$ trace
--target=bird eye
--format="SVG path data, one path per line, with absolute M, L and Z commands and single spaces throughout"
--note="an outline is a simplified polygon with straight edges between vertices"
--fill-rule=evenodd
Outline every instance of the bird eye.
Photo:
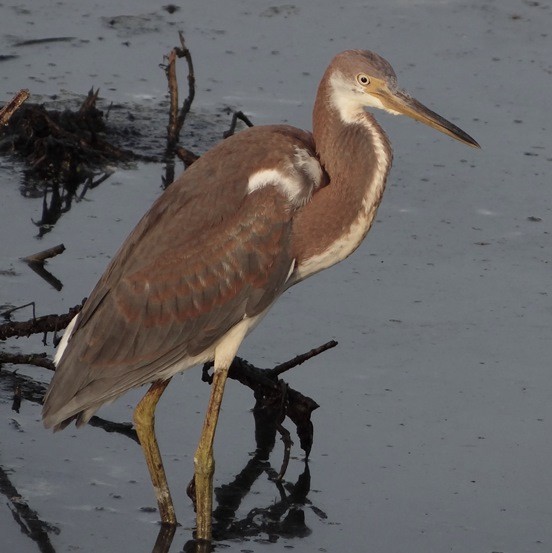
M 363 74 L 359 74 L 358 76 L 357 74 L 357 80 L 361 85 L 365 86 L 369 84 L 370 84 L 370 79 L 367 75 Z

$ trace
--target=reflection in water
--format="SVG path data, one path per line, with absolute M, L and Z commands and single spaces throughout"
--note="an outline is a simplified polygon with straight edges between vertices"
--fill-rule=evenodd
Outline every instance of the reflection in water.
M 215 501 L 217 505 L 213 512 L 213 537 L 215 541 L 234 540 L 249 540 L 275 542 L 282 538 L 288 539 L 305 537 L 311 534 L 311 530 L 307 525 L 305 519 L 306 506 L 321 519 L 328 518 L 323 511 L 312 504 L 308 497 L 311 481 L 311 477 L 307 458 L 304 462 L 304 469 L 295 483 L 281 481 L 279 474 L 267 461 L 275 443 L 276 434 L 282 430 L 280 424 L 272 417 L 266 417 L 266 409 L 259 409 L 257 405 L 253 412 L 255 419 L 255 435 L 257 449 L 254 455 L 232 481 L 215 489 Z M 269 506 L 254 508 L 238 519 L 237 513 L 243 501 L 250 492 L 255 482 L 261 475 L 267 475 L 278 491 L 279 500 L 275 502 L 271 496 Z M 195 540 L 191 540 L 184 545 L 184 551 L 190 553 L 206 553 L 212 550 L 209 545 Z
M 215 545 L 191 539 L 184 546 L 184 551 L 191 553 L 210 553 L 219 541 L 240 541 L 276 542 L 281 538 L 290 539 L 307 537 L 312 531 L 306 524 L 305 509 L 309 510 L 321 519 L 327 519 L 326 514 L 309 500 L 311 477 L 308 463 L 305 459 L 303 471 L 294 483 L 282 481 L 278 478 L 280 472 L 273 468 L 268 460 L 275 443 L 280 424 L 267 416 L 267 410 L 257 405 L 253 412 L 255 416 L 255 436 L 257 447 L 255 454 L 249 458 L 242 470 L 229 482 L 215 489 L 215 508 L 213 512 L 213 535 Z M 25 533 L 36 543 L 38 551 L 56 552 L 49 538 L 51 532 L 59 533 L 59 529 L 41 520 L 38 514 L 27 506 L 21 498 L 13 503 L 14 517 L 32 531 Z M 18 375 L 10 371 L 0 371 L 0 399 L 3 393 L 6 398 L 19 386 L 22 399 L 41 404 L 45 390 L 44 386 L 23 375 Z M 260 477 L 268 477 L 276 488 L 279 499 L 275 502 L 271 494 L 267 506 L 256 506 L 241 516 L 237 514 L 245 498 L 251 493 L 253 486 Z M 135 432 L 130 424 L 114 423 L 95 417 L 90 421 L 93 426 L 99 426 L 109 432 L 115 432 L 137 441 Z M 152 553 L 168 553 L 175 535 L 176 528 L 161 526 L 153 548 Z M 9 497 L 17 497 L 8 474 L 0 468 L 0 492 Z M 259 502 L 261 495 L 255 495 L 255 503 Z M 128 531 L 123 527 L 122 532 Z
M 73 200 L 78 202 L 84 198 L 88 190 L 95 188 L 109 178 L 114 173 L 111 171 L 107 171 L 97 175 L 91 174 L 83 175 L 81 179 L 65 182 L 61 184 L 56 180 L 51 182 L 46 186 L 39 185 L 37 186 L 32 183 L 32 179 L 27 179 L 20 191 L 24 197 L 38 197 L 42 196 L 43 200 L 41 219 L 33 222 L 39 229 L 37 237 L 41 238 L 51 230 L 63 214 L 69 211 L 72 206 Z M 82 188 L 80 194 L 76 195 L 81 184 Z
M 255 454 L 248 462 L 240 473 L 230 482 L 215 489 L 215 498 L 217 505 L 213 513 L 213 537 L 215 541 L 235 540 L 250 540 L 266 542 L 275 542 L 282 538 L 288 539 L 305 537 L 311 534 L 311 529 L 306 525 L 304 508 L 308 507 L 321 518 L 326 518 L 325 513 L 311 504 L 307 497 L 310 490 L 310 471 L 306 459 L 304 465 L 304 470 L 295 483 L 283 483 L 278 480 L 278 473 L 261 455 Z M 255 507 L 238 519 L 236 514 L 244 498 L 249 494 L 254 483 L 263 473 L 268 476 L 278 490 L 279 500 L 275 502 L 272 497 L 267 507 Z M 191 553 L 203 553 L 212 550 L 202 541 L 190 540 L 184 545 L 184 551 Z M 153 550 L 157 553 L 161 550 Z
M 168 553 L 174 537 L 176 531 L 176 527 L 174 526 L 161 525 L 156 541 L 152 550 L 152 553 Z
M 39 551 L 46 553 L 56 553 L 49 537 L 49 533 L 59 534 L 60 530 L 59 528 L 40 519 L 36 511 L 33 510 L 21 496 L 11 481 L 7 471 L 0 467 L 0 493 L 5 496 L 6 503 L 12 514 L 13 518 L 20 528 L 22 533 L 26 535 L 36 543 Z
M 254 456 L 232 482 L 215 490 L 215 495 L 218 505 L 213 514 L 215 539 L 236 539 L 267 534 L 274 538 L 281 537 L 304 537 L 310 534 L 311 530 L 306 526 L 303 508 L 307 502 L 307 496 L 310 489 L 311 478 L 307 460 L 305 462 L 303 472 L 294 484 L 281 482 L 277 479 L 278 474 L 269 464 L 258 457 Z M 272 497 L 269 507 L 255 507 L 241 519 L 236 519 L 236 513 L 242 501 L 251 490 L 252 484 L 263 474 L 267 474 L 274 483 L 278 491 L 280 499 L 274 503 Z
M 41 220 L 32 222 L 40 229 L 36 238 L 40 238 L 49 233 L 62 215 L 70 210 L 74 199 L 78 202 L 84 198 L 87 191 L 96 187 L 109 178 L 113 172 L 106 172 L 94 180 L 94 175 L 90 175 L 82 180 L 72 182 L 61 185 L 56 181 L 45 187 L 34 187 L 29 179 L 22 189 L 21 194 L 26 197 L 36 197 L 41 195 L 43 199 Z M 44 267 L 44 261 L 25 259 L 29 267 L 59 292 L 63 287 L 63 283 Z M 77 196 L 78 187 L 83 184 L 81 193 Z
M 27 264 L 36 274 L 42 278 L 53 287 L 56 291 L 61 291 L 63 287 L 63 283 L 49 271 L 44 267 L 44 263 L 36 262 L 28 262 Z
M 276 442 L 276 433 L 282 433 L 281 423 L 269 411 L 266 404 L 258 401 L 253 411 L 255 422 L 255 437 L 257 448 L 255 453 L 231 482 L 215 488 L 215 500 L 216 506 L 213 511 L 213 542 L 232 540 L 275 542 L 282 538 L 290 539 L 307 537 L 311 532 L 305 520 L 305 507 L 309 509 L 322 519 L 328 518 L 326 514 L 308 499 L 311 481 L 311 477 L 307 458 L 304 462 L 304 469 L 295 483 L 281 481 L 279 472 L 272 467 L 268 460 Z M 264 474 L 273 482 L 280 498 L 275 503 L 272 497 L 266 507 L 253 507 L 244 516 L 238 517 L 237 513 L 243 501 L 251 491 L 255 482 Z M 190 539 L 184 546 L 184 553 L 210 553 L 214 548 L 213 544 Z M 166 549 L 153 549 L 154 553 L 167 553 L 171 543 L 164 542 Z M 155 546 L 160 547 L 161 531 Z

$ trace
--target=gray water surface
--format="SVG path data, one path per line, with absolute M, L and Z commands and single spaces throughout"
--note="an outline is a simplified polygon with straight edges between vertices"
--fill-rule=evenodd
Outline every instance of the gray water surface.
M 152 1 L 47 2 L 24 0 L 16 5 L 0 3 L 0 52 L 17 57 L 0 62 L 0 99 L 6 100 L 20 88 L 29 88 L 34 98 L 86 93 L 91 86 L 100 87 L 103 100 L 157 110 L 167 93 L 161 58 L 178 42 L 177 30 L 183 29 L 196 66 L 197 92 L 193 110 L 198 118 L 220 115 L 225 107 L 244 110 L 258 124 L 287 122 L 307 129 L 318 80 L 332 55 L 347 48 L 373 49 L 392 62 L 402 87 L 474 136 L 483 150 L 472 150 L 412 121 L 378 114 L 394 145 L 395 161 L 377 220 L 367 240 L 350 259 L 286 293 L 239 352 L 256 365 L 271 366 L 333 338 L 340 346 L 289 373 L 287 381 L 322 405 L 314 414 L 315 440 L 309 465 L 311 484 L 306 504 L 294 506 L 305 515 L 301 535 L 263 533 L 219 543 L 219 550 L 240 551 L 478 552 L 543 552 L 552 549 L 550 321 L 552 116 L 549 103 L 552 81 L 551 48 L 552 10 L 547 2 L 402 0 L 361 2 L 339 0 L 285 4 L 248 0 L 232 2 L 189 0 L 172 15 Z M 130 440 L 90 427 L 53 434 L 42 428 L 39 405 L 27 403 L 15 414 L 7 392 L 0 406 L 1 467 L 25 502 L 52 528 L 46 533 L 54 551 L 151 551 L 158 531 L 154 497 L 140 449 Z M 22 197 L 20 165 L 0 159 L 0 305 L 36 302 L 39 315 L 64 312 L 86 296 L 123 239 L 161 191 L 162 164 L 142 164 L 117 171 L 76 205 L 40 240 L 33 222 L 41 218 L 42 198 Z M 196 369 L 173 379 L 157 410 L 158 434 L 180 523 L 170 551 L 181 551 L 194 526 L 194 512 L 185 494 L 208 393 Z M 229 483 L 246 466 L 254 449 L 251 392 L 230 381 L 216 443 L 216 487 Z M 29 270 L 19 258 L 62 242 L 68 250 L 47 265 L 65 285 L 59 293 Z M 8 499 L 0 501 L 2 551 L 34 552 L 39 547 L 21 532 Z M 282 494 L 264 472 L 240 505 L 236 518 L 278 503 Z M 143 390 L 135 390 L 99 412 L 104 418 L 128 422 Z M 54 351 L 34 337 L 6 342 L 6 351 Z M 305 468 L 296 442 L 285 481 L 294 484 Z M 72 40 L 17 47 L 23 40 L 66 36 Z M 201 152 L 211 145 L 185 133 L 181 142 Z M 47 384 L 50 374 L 32 367 L 17 367 Z M 283 451 L 279 442 L 270 460 L 277 471 Z

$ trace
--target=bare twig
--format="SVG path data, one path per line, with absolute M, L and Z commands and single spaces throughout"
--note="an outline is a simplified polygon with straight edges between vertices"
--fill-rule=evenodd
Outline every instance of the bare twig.
M 27 100 L 30 95 L 29 91 L 26 89 L 21 89 L 4 107 L 0 108 L 0 126 L 7 125 L 8 121 L 19 107 Z
M 24 364 L 37 366 L 45 368 L 49 370 L 55 370 L 55 366 L 53 362 L 46 353 L 32 354 L 13 354 L 0 351 L 0 365 L 5 363 L 14 364 Z
M 43 263 L 47 259 L 57 256 L 65 251 L 65 247 L 62 243 L 58 245 L 53 247 L 31 255 L 21 259 L 27 263 Z
M 176 74 L 176 48 L 172 49 L 167 58 L 168 63 L 165 68 L 165 72 L 168 80 L 169 96 L 170 105 L 169 110 L 169 123 L 167 129 L 167 150 L 174 148 L 178 140 L 179 130 L 177 127 L 178 115 L 178 105 L 179 101 L 178 94 L 178 86 Z
M 236 357 L 233 361 L 228 373 L 228 377 L 236 380 L 253 390 L 257 401 L 253 411 L 257 420 L 263 421 L 257 427 L 256 437 L 259 449 L 270 450 L 274 442 L 274 435 L 277 430 L 284 441 L 284 461 L 278 478 L 282 478 L 285 472 L 291 445 L 282 424 L 286 416 L 295 424 L 301 447 L 308 458 L 312 445 L 314 432 L 311 417 L 312 412 L 320 406 L 313 399 L 293 389 L 278 378 L 279 374 L 337 345 L 336 341 L 330 341 L 323 345 L 297 357 L 272 369 L 262 369 L 254 366 L 242 358 Z M 212 382 L 212 377 L 209 372 L 213 363 L 206 363 L 203 369 L 203 381 Z
M 11 337 L 27 337 L 33 334 L 58 331 L 66 327 L 72 319 L 83 307 L 85 299 L 81 304 L 73 307 L 67 313 L 60 315 L 54 314 L 44 316 L 21 322 L 14 322 L 10 321 L 0 325 L 0 340 L 4 340 Z
M 195 77 L 192 58 L 189 50 L 186 45 L 183 33 L 179 31 L 180 45 L 182 46 L 173 48 L 167 57 L 168 63 L 165 69 L 168 81 L 170 101 L 170 107 L 168 131 L 167 146 L 167 151 L 170 155 L 174 150 L 179 139 L 180 132 L 183 126 L 186 117 L 190 110 L 195 94 Z M 176 74 L 176 58 L 185 58 L 188 66 L 188 95 L 179 111 L 178 107 L 179 103 L 178 90 L 178 86 Z
M 35 307 L 35 302 L 29 302 L 29 303 L 11 308 L 6 310 L 1 313 L 0 312 L 0 316 L 1 316 L 7 319 L 14 312 L 18 310 L 22 309 L 26 307 L 32 306 L 33 320 L 36 318 Z M 1 325 L 0 328 L 1 330 Z
M 269 370 L 269 376 L 278 376 L 290 369 L 305 362 L 313 357 L 338 345 L 338 341 L 332 340 L 303 354 L 298 355 L 290 360 L 280 364 Z
M 93 86 L 88 93 L 86 98 L 80 107 L 78 111 L 78 115 L 83 115 L 92 109 L 94 109 L 99 96 L 99 88 L 94 92 Z
M 245 123 L 249 127 L 253 127 L 254 125 L 248 117 L 241 111 L 233 112 L 231 123 L 229 129 L 223 133 L 223 138 L 227 138 L 233 135 L 236 129 L 237 121 L 240 120 Z

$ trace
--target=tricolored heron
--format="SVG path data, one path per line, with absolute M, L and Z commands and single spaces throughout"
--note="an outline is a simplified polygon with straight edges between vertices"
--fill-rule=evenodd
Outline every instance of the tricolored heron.
M 59 430 L 75 419 L 77 426 L 85 424 L 99 407 L 131 389 L 151 382 L 151 386 L 134 411 L 134 422 L 154 486 L 162 522 L 171 526 L 177 522 L 154 430 L 154 412 L 158 400 L 174 374 L 201 363 L 214 360 L 214 380 L 200 441 L 194 459 L 198 538 L 211 540 L 212 484 L 214 469 L 213 442 L 228 369 L 243 339 L 255 327 L 278 297 L 289 287 L 351 255 L 369 231 L 382 197 L 393 154 L 386 134 L 366 108 L 376 108 L 414 118 L 470 146 L 479 147 L 473 138 L 399 89 L 393 69 L 383 57 L 369 51 L 351 50 L 340 53 L 332 60 L 321 81 L 314 106 L 312 133 L 284 125 L 254 127 L 228 138 L 203 155 L 162 194 L 138 224 L 115 255 L 81 311 L 69 325 L 56 353 L 57 368 L 44 402 L 44 425 Z

